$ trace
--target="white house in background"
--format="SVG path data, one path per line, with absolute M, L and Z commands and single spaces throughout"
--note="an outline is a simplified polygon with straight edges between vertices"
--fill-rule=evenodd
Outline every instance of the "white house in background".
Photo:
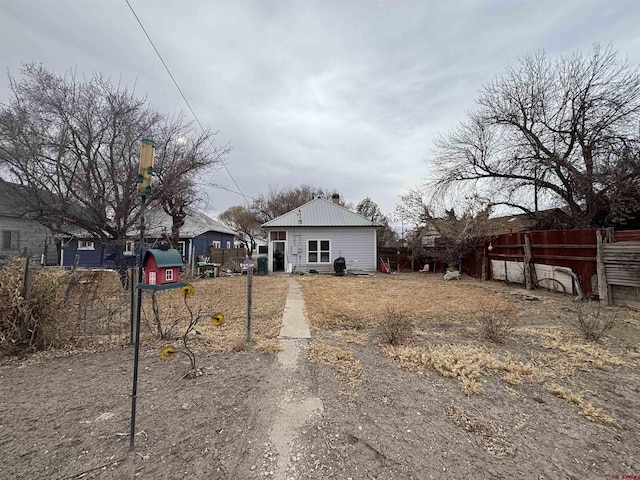
M 333 262 L 340 257 L 344 258 L 348 269 L 355 269 L 365 271 L 375 271 L 377 262 L 376 229 L 380 225 L 339 205 L 339 196 L 334 196 L 333 201 L 317 198 L 293 210 L 262 225 L 267 234 L 269 272 L 288 271 L 292 269 L 307 271 L 313 269 L 321 273 L 333 272 Z

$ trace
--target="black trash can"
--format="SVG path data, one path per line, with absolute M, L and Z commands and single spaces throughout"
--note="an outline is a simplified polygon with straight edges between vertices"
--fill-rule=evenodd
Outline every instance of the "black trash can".
M 334 260 L 334 271 L 336 276 L 344 276 L 344 272 L 346 269 L 346 261 L 344 257 L 339 257 Z
M 264 276 L 268 274 L 268 257 L 258 257 L 257 261 L 258 267 L 258 272 L 257 272 L 259 276 Z

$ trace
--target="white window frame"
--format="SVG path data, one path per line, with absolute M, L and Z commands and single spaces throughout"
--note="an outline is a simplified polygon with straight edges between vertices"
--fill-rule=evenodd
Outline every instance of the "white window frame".
M 94 241 L 86 240 L 79 239 L 77 242 L 77 250 L 82 251 L 91 251 L 95 250 L 95 243 Z
M 187 254 L 186 245 L 186 241 L 182 240 L 184 241 L 178 241 L 177 244 L 176 248 L 180 253 L 183 259 L 186 258 L 186 252 Z
M 227 247 L 225 248 L 230 249 L 231 247 L 231 241 L 228 240 L 226 243 L 227 243 Z
M 307 264 L 331 264 L 331 239 L 307 239 Z M 317 242 L 317 250 L 310 250 L 310 242 Z M 322 243 L 320 242 L 328 242 L 329 245 L 327 250 L 321 249 Z M 322 261 L 322 255 L 325 251 L 328 255 L 328 261 Z M 317 261 L 312 261 L 310 257 L 313 252 L 317 255 Z
M 174 280 L 173 275 L 173 269 L 171 268 L 169 268 L 165 270 L 165 281 L 169 282 Z
M 212 241 L 211 243 L 211 247 L 216 248 L 221 248 L 221 242 L 219 241 Z
M 124 247 L 123 254 L 125 256 L 131 256 L 135 255 L 135 241 L 131 240 L 127 240 Z

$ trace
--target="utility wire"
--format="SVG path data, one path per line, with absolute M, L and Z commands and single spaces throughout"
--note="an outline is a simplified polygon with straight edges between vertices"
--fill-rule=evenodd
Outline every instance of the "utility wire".
M 164 67 L 184 101 L 199 127 L 200 127 L 203 133 L 207 133 L 197 116 L 169 68 L 138 16 L 129 1 L 130 0 L 125 0 L 125 1 L 132 13 L 148 40 Z M 238 194 L 238 193 L 244 198 L 246 205 L 250 203 L 233 176 L 227 167 L 224 161 L 220 161 L 236 187 L 238 191 L 236 192 L 230 189 L 225 188 L 223 189 Z M 208 141 L 215 152 L 216 149 L 210 137 L 208 136 Z

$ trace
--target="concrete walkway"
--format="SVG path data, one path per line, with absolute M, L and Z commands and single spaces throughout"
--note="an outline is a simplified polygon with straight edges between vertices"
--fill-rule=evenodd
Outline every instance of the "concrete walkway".
M 278 354 L 279 373 L 278 412 L 273 420 L 268 438 L 278 456 L 272 476 L 273 480 L 288 480 L 297 478 L 297 462 L 300 458 L 300 448 L 297 440 L 304 426 L 312 423 L 323 415 L 323 402 L 313 393 L 312 380 L 309 369 L 308 348 L 310 332 L 304 312 L 304 302 L 300 285 L 295 279 L 288 277 L 289 290 L 284 309 L 281 331 L 279 337 L 282 349 Z
M 281 329 L 279 338 L 303 339 L 307 339 L 311 338 L 310 332 L 304 312 L 304 301 L 300 284 L 294 279 L 290 277 L 287 279 L 289 286 L 289 290 L 285 305 Z

